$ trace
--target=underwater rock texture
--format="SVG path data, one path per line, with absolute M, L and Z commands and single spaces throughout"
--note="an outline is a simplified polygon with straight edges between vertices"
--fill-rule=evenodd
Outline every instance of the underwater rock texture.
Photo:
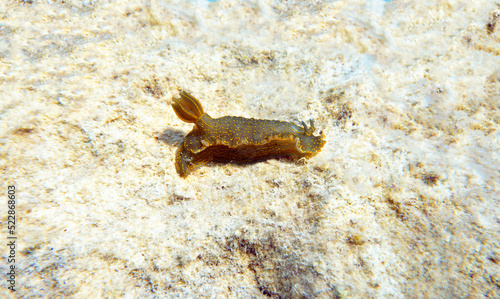
M 14 184 L 18 191 L 18 267 L 17 296 L 94 298 L 98 297 L 283 298 L 393 298 L 397 297 L 456 298 L 500 297 L 500 211 L 499 202 L 500 2 L 491 0 L 419 1 L 186 1 L 7 1 L 0 3 L 0 145 L 1 191 L 6 193 L 7 185 Z M 305 161 L 270 160 L 249 165 L 219 164 L 199 168 L 184 179 L 177 176 L 174 165 L 176 147 L 193 127 L 177 118 L 170 103 L 182 88 L 202 97 L 204 108 L 214 117 L 229 115 L 291 121 L 313 119 L 328 141 L 319 154 Z M 13 298 L 2 278 L 0 294 Z M 3 255 L 0 271 L 6 274 L 8 263 Z M 0 210 L 4 222 L 7 216 L 5 201 Z

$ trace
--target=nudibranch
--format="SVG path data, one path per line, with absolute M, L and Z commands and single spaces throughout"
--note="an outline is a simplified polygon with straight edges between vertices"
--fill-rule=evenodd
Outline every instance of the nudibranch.
M 208 162 L 233 162 L 240 163 L 260 161 L 270 158 L 283 157 L 288 157 L 296 160 L 302 157 L 309 157 L 319 152 L 326 142 L 324 135 L 314 136 L 315 127 L 311 119 L 309 128 L 303 121 L 301 127 L 288 122 L 273 120 L 267 120 L 230 116 L 226 116 L 219 118 L 213 118 L 205 113 L 199 101 L 187 92 L 182 91 L 179 98 L 173 100 L 172 106 L 177 116 L 185 122 L 194 123 L 193 129 L 184 139 L 176 153 L 175 164 L 177 173 L 183 177 L 187 175 L 195 168 Z

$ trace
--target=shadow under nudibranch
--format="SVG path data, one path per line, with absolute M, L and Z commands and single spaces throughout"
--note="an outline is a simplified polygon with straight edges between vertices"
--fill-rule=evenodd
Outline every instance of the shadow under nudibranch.
M 180 143 L 183 139 L 185 134 L 183 131 L 175 129 L 166 129 L 161 135 L 156 138 L 170 145 L 174 146 Z

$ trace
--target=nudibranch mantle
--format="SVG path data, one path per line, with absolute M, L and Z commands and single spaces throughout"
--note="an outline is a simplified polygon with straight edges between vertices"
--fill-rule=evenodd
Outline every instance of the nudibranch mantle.
M 202 107 L 198 100 L 183 90 L 179 98 L 174 100 L 172 104 L 174 111 L 181 120 L 195 124 L 192 131 L 186 136 L 176 153 L 175 167 L 180 176 L 186 176 L 195 168 L 208 162 L 235 162 L 239 163 L 259 161 L 275 157 L 289 157 L 293 159 L 304 157 L 309 157 L 319 152 L 326 142 L 323 133 L 319 136 L 314 136 L 315 127 L 311 119 L 309 128 L 303 121 L 301 127 L 288 122 L 273 120 L 267 120 L 230 116 L 226 116 L 214 119 L 204 112 Z

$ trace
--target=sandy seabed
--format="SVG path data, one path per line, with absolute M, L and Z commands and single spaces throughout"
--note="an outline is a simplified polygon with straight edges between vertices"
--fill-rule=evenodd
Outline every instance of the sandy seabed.
M 7 238 L 7 186 L 14 185 L 17 191 L 16 294 L 7 290 L 8 248 L 2 245 L 0 295 L 5 297 L 144 298 L 500 298 L 500 111 L 500 2 L 491 0 L 407 1 L 152 1 L 7 1 L 0 3 L 0 172 L 2 235 Z M 174 164 L 175 150 L 192 126 L 177 118 L 170 105 L 181 89 L 190 91 L 213 117 L 233 115 L 295 122 L 312 119 L 328 140 L 319 155 L 296 162 L 273 159 L 248 165 L 210 164 L 199 168 L 183 180 L 176 174 Z

